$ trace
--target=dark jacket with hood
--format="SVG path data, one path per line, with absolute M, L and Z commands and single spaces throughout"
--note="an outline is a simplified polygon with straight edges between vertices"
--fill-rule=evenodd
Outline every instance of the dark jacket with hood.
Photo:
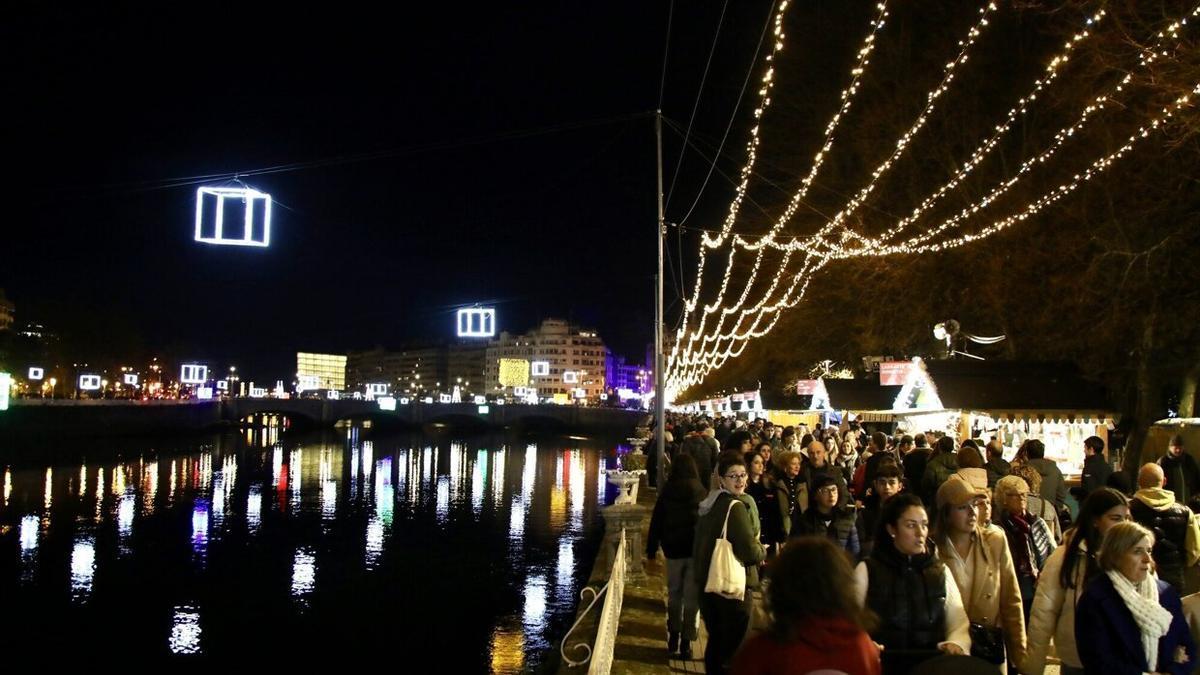
M 699 504 L 708 493 L 696 479 L 684 481 L 668 481 L 659 495 L 654 507 L 647 536 L 647 558 L 653 558 L 661 544 L 665 557 L 671 559 L 689 558 L 692 554 Z
M 692 555 L 694 560 L 695 580 L 702 595 L 707 581 L 715 541 L 720 538 L 728 515 L 728 525 L 727 538 L 731 543 L 735 557 L 746 567 L 747 587 L 756 589 L 759 585 L 757 567 L 765 558 L 766 551 L 759 541 L 760 528 L 756 505 L 752 498 L 744 494 L 736 498 L 741 504 L 729 508 L 730 502 L 735 499 L 731 493 L 723 490 L 714 490 L 700 503 L 698 511 L 699 515 Z

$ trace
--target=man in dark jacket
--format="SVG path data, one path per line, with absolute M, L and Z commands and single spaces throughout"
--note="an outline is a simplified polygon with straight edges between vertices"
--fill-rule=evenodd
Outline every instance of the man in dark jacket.
M 1188 508 L 1176 502 L 1172 493 L 1168 490 L 1163 489 L 1164 476 L 1161 467 L 1152 462 L 1143 466 L 1138 475 L 1138 489 L 1129 505 L 1131 518 L 1155 534 L 1155 542 L 1152 553 L 1159 578 L 1169 583 L 1179 592 L 1183 592 L 1185 570 L 1200 559 L 1200 531 L 1197 527 L 1195 516 Z
M 873 545 L 877 526 L 883 504 L 892 497 L 898 494 L 903 490 L 902 475 L 899 466 L 893 463 L 884 463 L 879 468 L 872 487 L 872 492 L 866 499 L 858 517 L 860 557 L 864 559 L 870 555 Z
M 1007 460 L 1003 459 L 1003 446 L 999 440 L 992 440 L 986 446 L 987 460 L 985 467 L 987 474 L 988 488 L 993 488 L 999 479 L 1012 473 L 1011 465 Z
M 823 476 L 829 476 L 833 478 L 838 490 L 838 506 L 846 506 L 849 501 L 849 491 L 843 475 L 840 469 L 832 465 L 828 460 L 828 452 L 823 443 L 813 441 L 809 446 L 809 457 L 803 468 L 803 473 L 810 497 L 814 494 L 814 486 L 817 479 Z
M 871 434 L 868 446 L 870 455 L 865 463 L 863 486 L 865 490 L 871 489 L 881 461 L 889 458 L 895 460 L 897 455 L 887 448 L 887 435 L 877 431 Z
M 903 471 L 906 489 L 919 492 L 921 488 L 921 483 L 931 452 L 927 444 L 924 434 L 917 434 L 914 438 L 906 435 L 901 438 L 902 459 Z
M 1085 460 L 1082 470 L 1079 499 L 1080 503 L 1095 490 L 1106 486 L 1112 470 L 1105 457 L 1103 440 L 1097 436 L 1091 436 L 1084 440 Z
M 1182 435 L 1175 435 L 1170 440 L 1167 453 L 1157 461 L 1162 468 L 1165 475 L 1165 488 L 1175 494 L 1176 502 L 1185 505 L 1190 505 L 1200 492 L 1200 470 L 1195 459 L 1185 451 Z
M 857 528 L 857 514 L 853 507 L 839 508 L 837 504 L 838 500 L 838 486 L 833 476 L 823 474 L 814 481 L 815 491 L 809 507 L 803 514 L 794 514 L 790 537 L 809 535 L 826 536 L 848 552 L 853 560 L 858 560 L 860 549 Z

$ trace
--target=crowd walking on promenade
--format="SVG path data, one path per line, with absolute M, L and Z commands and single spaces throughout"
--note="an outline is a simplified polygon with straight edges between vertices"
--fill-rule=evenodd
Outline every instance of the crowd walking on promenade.
M 702 659 L 706 673 L 760 674 L 1041 673 L 1055 660 L 1063 674 L 1199 673 L 1200 593 L 1190 594 L 1200 560 L 1200 468 L 1176 435 L 1165 448 L 1146 448 L 1149 461 L 1134 473 L 1113 469 L 1102 438 L 1088 437 L 1080 450 L 1085 459 L 1078 486 L 1072 487 L 1039 439 L 1027 439 L 1008 461 L 997 438 L 959 439 L 935 432 L 896 436 L 852 422 L 815 428 L 673 413 L 667 419 L 666 481 L 658 491 L 647 539 L 646 557 L 653 562 L 661 549 L 667 565 L 667 650 L 673 658 Z M 696 649 L 700 620 L 708 633 L 702 655 Z

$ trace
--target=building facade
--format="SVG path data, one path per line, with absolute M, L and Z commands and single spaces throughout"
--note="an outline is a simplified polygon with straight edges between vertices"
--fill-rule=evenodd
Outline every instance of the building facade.
M 317 385 L 315 389 L 324 390 L 344 391 L 346 384 L 347 356 L 343 355 L 297 352 L 297 383 L 304 383 L 307 378 L 316 378 Z
M 580 399 L 595 403 L 605 391 L 606 347 L 594 330 L 580 328 L 560 319 L 546 319 L 538 328 L 521 335 L 514 335 L 504 332 L 487 347 L 485 366 L 485 384 L 488 395 L 516 396 L 515 386 L 502 386 L 500 380 L 500 359 L 524 360 L 530 363 L 530 377 L 525 389 L 536 389 L 539 400 L 553 399 L 570 401 Z M 547 366 L 545 375 L 534 371 L 533 364 L 542 362 Z
M 401 397 L 417 398 L 452 393 L 455 386 L 459 386 L 461 393 L 482 393 L 485 346 L 466 343 L 447 344 L 414 344 L 397 351 L 378 349 L 348 354 L 347 382 L 351 391 L 362 391 L 367 384 L 389 384 L 389 393 Z
M 6 297 L 3 289 L 0 289 L 0 331 L 10 330 L 14 322 L 15 310 L 15 305 Z
M 628 364 L 625 358 L 610 351 L 606 353 L 605 370 L 607 388 L 613 391 L 628 390 L 637 394 L 643 394 L 651 391 L 654 383 L 652 364 Z

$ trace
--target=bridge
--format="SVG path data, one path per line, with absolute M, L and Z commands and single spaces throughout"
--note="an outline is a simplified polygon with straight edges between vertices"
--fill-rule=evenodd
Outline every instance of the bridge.
M 567 431 L 626 434 L 646 416 L 643 412 L 622 409 L 565 405 L 534 405 L 516 404 L 479 406 L 473 403 L 413 403 L 397 406 L 394 411 L 381 409 L 376 402 L 348 400 L 252 398 L 231 398 L 222 400 L 200 401 L 152 400 L 148 401 L 98 400 L 16 399 L 7 412 L 0 412 L 0 436 L 93 436 L 197 431 L 212 427 L 234 424 L 259 415 L 286 416 L 296 428 L 331 427 L 341 420 L 371 420 L 373 424 L 418 428 L 428 426 L 463 428 L 531 428 Z

